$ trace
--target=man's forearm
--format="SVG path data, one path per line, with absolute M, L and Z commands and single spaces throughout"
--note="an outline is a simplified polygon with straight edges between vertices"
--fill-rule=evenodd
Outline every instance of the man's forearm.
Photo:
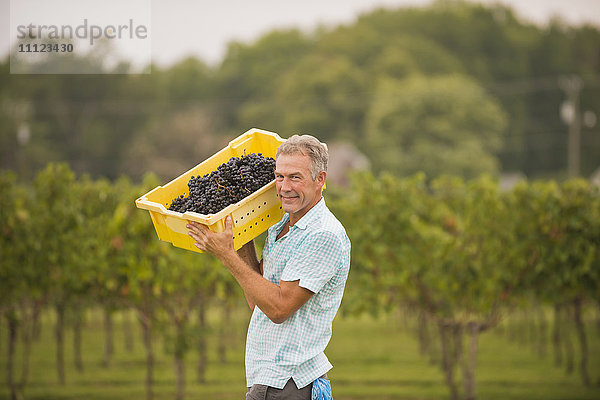
M 238 250 L 237 255 L 235 252 L 223 255 L 220 259 L 225 266 L 232 274 L 243 290 L 249 306 L 252 310 L 258 305 L 265 314 L 270 315 L 277 312 L 280 306 L 281 292 L 280 286 L 264 278 L 260 272 L 260 265 L 254 256 L 256 263 L 252 267 L 243 259 Z
M 233 251 L 221 254 L 220 259 L 226 267 L 232 274 L 245 293 L 247 301 L 251 308 L 258 307 L 269 319 L 275 323 L 283 323 L 304 304 L 308 301 L 313 294 L 310 290 L 300 286 L 300 281 L 282 281 L 277 284 L 266 279 L 256 271 L 251 269 L 241 258 L 237 253 Z
M 251 241 L 247 243 L 238 250 L 237 253 L 244 263 L 246 264 L 253 270 L 262 276 L 262 269 L 260 264 L 257 258 L 256 253 L 255 245 L 252 239 Z M 244 289 L 244 293 L 248 304 L 252 311 L 256 305 L 254 301 L 253 302 Z
M 240 257 L 245 262 L 254 270 L 258 272 L 258 273 L 262 275 L 262 269 L 259 261 L 257 257 L 254 242 L 252 239 L 251 241 L 242 246 L 237 252 Z

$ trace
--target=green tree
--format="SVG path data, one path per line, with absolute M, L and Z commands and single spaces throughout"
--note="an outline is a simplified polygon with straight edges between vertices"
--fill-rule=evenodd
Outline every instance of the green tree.
M 366 174 L 356 176 L 349 194 L 340 199 L 336 206 L 353 244 L 352 274 L 347 287 L 360 289 L 350 290 L 344 307 L 354 312 L 390 310 L 406 307 L 417 307 L 438 327 L 441 350 L 441 366 L 452 398 L 474 399 L 476 358 L 479 334 L 493 327 L 498 323 L 507 288 L 515 285 L 514 269 L 505 256 L 505 245 L 510 238 L 509 211 L 495 183 L 488 178 L 482 178 L 466 183 L 458 178 L 439 178 L 427 185 L 422 174 L 401 180 L 387 173 L 377 178 Z M 456 366 L 461 367 L 463 388 L 462 394 L 456 382 Z M 466 333 L 469 345 L 465 351 L 462 340 Z
M 222 113 L 224 133 L 244 131 L 250 128 L 248 118 L 238 112 L 256 101 L 266 101 L 278 87 L 277 78 L 295 66 L 298 61 L 311 51 L 314 44 L 312 39 L 296 29 L 269 32 L 250 45 L 237 42 L 230 43 L 223 61 L 216 72 L 218 96 L 216 100 Z M 270 128 L 267 121 L 258 121 L 258 126 L 266 129 Z
M 153 344 L 154 336 L 159 320 L 159 298 L 163 290 L 163 283 L 157 275 L 162 265 L 163 269 L 168 267 L 168 261 L 165 256 L 168 252 L 167 244 L 158 242 L 150 219 L 146 213 L 141 213 L 135 206 L 134 201 L 139 195 L 147 192 L 158 185 L 158 180 L 155 175 L 147 174 L 140 186 L 130 186 L 122 183 L 119 195 L 119 203 L 113 212 L 110 224 L 110 231 L 113 236 L 113 247 L 117 253 L 113 256 L 120 261 L 118 273 L 123 278 L 123 300 L 127 306 L 135 310 L 142 329 L 142 336 L 146 360 L 146 377 L 145 381 L 146 399 L 153 399 L 154 369 L 155 358 Z
M 18 183 L 15 174 L 7 171 L 0 171 L 0 190 L 2 194 L 0 201 L 0 253 L 2 260 L 2 265 L 0 269 L 0 318 L 6 319 L 8 335 L 6 361 L 7 373 L 6 382 L 9 389 L 11 400 L 23 397 L 29 370 L 29 361 L 35 316 L 41 306 L 42 296 L 41 290 L 43 278 L 35 264 L 32 255 L 32 249 L 39 246 L 39 241 L 35 238 L 34 217 L 30 211 L 32 200 L 26 188 Z M 16 354 L 18 340 L 21 339 L 23 352 L 20 358 L 21 366 L 21 377 L 17 379 L 16 368 L 18 358 Z
M 499 163 L 494 154 L 502 145 L 506 124 L 506 116 L 499 104 L 476 83 L 468 78 L 460 75 L 432 77 L 413 76 L 404 80 L 383 79 L 379 84 L 367 117 L 367 143 L 368 153 L 376 170 L 388 170 L 403 175 L 410 175 L 422 170 L 431 178 L 444 173 L 473 178 L 483 172 L 496 173 L 499 169 Z
M 533 298 L 552 306 L 555 311 L 555 317 L 553 337 L 556 355 L 561 353 L 561 342 L 566 343 L 570 340 L 565 326 L 574 326 L 580 349 L 581 356 L 579 365 L 582 381 L 587 385 L 591 384 L 588 368 L 589 350 L 583 320 L 584 305 L 591 300 L 597 301 L 599 283 L 597 246 L 600 230 L 598 224 L 599 200 L 598 189 L 585 180 L 572 180 L 562 184 L 537 182 L 529 186 L 521 185 L 514 190 L 513 206 L 515 217 L 519 221 L 518 240 L 524 255 L 521 264 L 521 287 L 516 288 L 518 293 L 525 298 Z M 574 367 L 570 346 L 566 346 L 567 352 L 567 372 Z M 569 316 L 570 321 L 565 324 L 563 313 Z
M 240 110 L 241 119 L 251 126 L 265 121 L 284 136 L 290 136 L 295 133 L 306 133 L 315 135 L 325 142 L 334 138 L 358 139 L 363 122 L 363 110 L 366 103 L 364 74 L 344 56 L 328 56 L 317 54 L 303 58 L 281 76 L 277 83 L 277 88 L 271 97 L 262 102 L 251 103 Z
M 89 287 L 82 299 L 72 305 L 74 336 L 74 352 L 76 369 L 82 372 L 83 368 L 81 345 L 81 331 L 85 307 L 99 305 L 103 309 L 104 315 L 105 341 L 103 363 L 107 368 L 113 351 L 112 312 L 119 307 L 119 292 L 122 288 L 123 280 L 119 275 L 120 267 L 113 256 L 113 250 L 116 244 L 112 235 L 110 223 L 114 209 L 118 206 L 119 192 L 123 186 L 121 181 L 112 183 L 105 179 L 93 179 L 85 175 L 78 180 L 77 189 L 77 200 L 80 204 L 80 209 L 83 226 L 82 232 L 93 232 L 93 234 L 82 233 L 78 241 L 81 256 L 78 262 L 82 267 L 82 281 L 87 282 Z
M 56 363 L 58 382 L 63 386 L 66 382 L 64 359 L 64 352 L 65 318 L 70 306 L 89 288 L 89 283 L 83 280 L 84 267 L 81 261 L 80 249 L 77 245 L 83 230 L 83 221 L 78 200 L 75 173 L 65 164 L 49 164 L 46 168 L 38 173 L 34 182 L 35 200 L 33 211 L 35 218 L 39 244 L 35 251 L 36 263 L 45 279 L 38 283 L 47 294 L 57 316 L 55 327 L 56 351 Z

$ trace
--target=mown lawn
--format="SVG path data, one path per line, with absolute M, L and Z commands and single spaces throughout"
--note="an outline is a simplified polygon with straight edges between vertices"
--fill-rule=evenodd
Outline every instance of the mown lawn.
M 326 353 L 334 365 L 330 374 L 335 400 L 448 399 L 448 393 L 440 369 L 426 358 L 419 355 L 418 343 L 406 329 L 401 329 L 401 320 L 362 318 L 337 318 L 334 328 L 334 336 Z M 57 399 L 121 400 L 144 399 L 145 361 L 138 326 L 134 324 L 136 341 L 133 354 L 125 351 L 118 317 L 115 324 L 115 353 L 108 369 L 101 366 L 103 339 L 100 314 L 90 313 L 84 334 L 84 373 L 77 372 L 73 366 L 72 334 L 69 330 L 66 336 L 65 358 L 67 369 L 67 383 L 64 387 L 57 384 L 51 316 L 45 316 L 41 340 L 35 343 L 32 352 L 29 383 L 26 392 L 26 399 L 52 400 Z M 486 333 L 481 337 L 477 374 L 478 399 L 487 400 L 539 400 L 600 399 L 600 386 L 584 388 L 577 371 L 568 377 L 562 368 L 554 367 L 550 350 L 545 358 L 541 358 L 531 348 L 508 341 L 504 336 L 494 333 Z M 215 328 L 209 338 L 209 362 L 205 384 L 196 383 L 194 367 L 197 357 L 193 350 L 188 358 L 186 399 L 208 399 L 239 400 L 245 398 L 244 351 L 244 332 L 247 314 L 239 313 L 235 329 L 236 333 L 228 351 L 226 363 L 219 363 Z M 165 351 L 162 340 L 156 340 L 155 399 L 173 399 L 175 394 L 175 377 L 171 356 Z M 588 336 L 590 343 L 590 373 L 595 384 L 600 377 L 600 337 L 597 330 L 590 327 Z M 7 399 L 5 354 L 7 334 L 4 324 L 0 329 L 0 375 L 0 399 Z M 214 314 L 210 321 L 217 322 Z

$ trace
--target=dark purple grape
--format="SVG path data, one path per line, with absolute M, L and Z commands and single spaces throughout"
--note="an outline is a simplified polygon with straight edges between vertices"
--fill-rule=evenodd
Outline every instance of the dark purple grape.
M 173 199 L 168 209 L 172 211 L 181 212 L 191 211 L 203 214 L 212 214 L 220 211 L 229 205 L 236 203 L 267 184 L 274 179 L 275 160 L 270 157 L 265 157 L 260 153 L 256 154 L 252 153 L 238 157 L 233 157 L 227 162 L 220 165 L 216 170 L 202 176 L 192 176 L 188 182 L 189 196 L 181 195 Z

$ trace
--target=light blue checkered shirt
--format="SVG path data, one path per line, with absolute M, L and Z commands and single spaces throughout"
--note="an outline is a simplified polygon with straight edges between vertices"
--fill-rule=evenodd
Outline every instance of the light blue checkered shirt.
M 291 377 L 299 388 L 305 387 L 333 367 L 323 352 L 332 336 L 332 322 L 340 305 L 350 265 L 350 242 L 342 225 L 329 210 L 322 199 L 303 216 L 283 237 L 276 241 L 276 237 L 289 219 L 287 212 L 281 220 L 270 228 L 263 252 L 263 277 L 277 284 L 281 281 L 300 281 L 299 285 L 315 293 L 309 300 L 282 324 L 274 324 L 259 308 L 255 307 L 248 329 L 245 358 L 247 385 L 260 384 L 282 389 Z

